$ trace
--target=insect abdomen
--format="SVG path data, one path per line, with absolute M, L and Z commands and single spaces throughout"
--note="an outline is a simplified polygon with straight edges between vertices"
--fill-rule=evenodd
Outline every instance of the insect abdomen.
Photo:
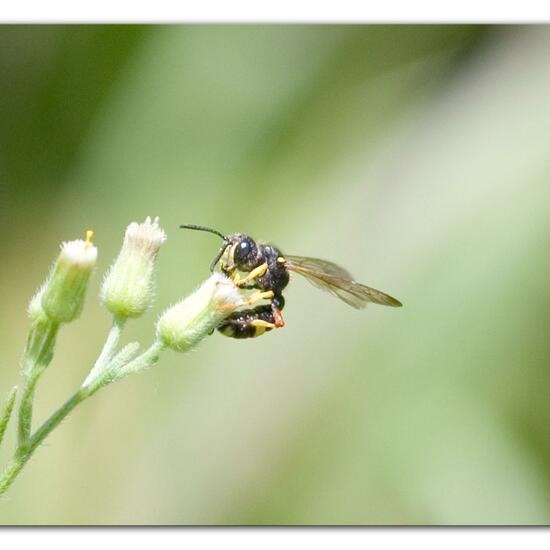
M 271 330 L 275 325 L 275 321 L 271 306 L 258 306 L 256 308 L 235 312 L 223 321 L 218 328 L 218 331 L 225 336 L 241 339 L 257 337 Z M 270 323 L 273 327 L 263 326 Z

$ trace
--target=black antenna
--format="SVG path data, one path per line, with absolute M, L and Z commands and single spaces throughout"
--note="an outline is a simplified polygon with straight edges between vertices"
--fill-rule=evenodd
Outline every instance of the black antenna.
M 183 224 L 178 227 L 182 228 L 196 230 L 208 232 L 218 235 L 220 237 L 225 240 L 226 237 L 220 232 L 211 228 L 203 226 L 192 224 Z

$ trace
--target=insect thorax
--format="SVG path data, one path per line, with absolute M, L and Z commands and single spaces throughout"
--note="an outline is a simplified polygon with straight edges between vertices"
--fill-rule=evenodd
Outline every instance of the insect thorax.
M 258 279 L 259 286 L 267 290 L 273 289 L 277 295 L 287 286 L 289 280 L 289 274 L 284 264 L 278 260 L 282 257 L 281 251 L 272 245 L 264 243 L 259 243 L 258 246 L 262 259 L 262 263 L 266 262 L 268 266 L 267 273 Z

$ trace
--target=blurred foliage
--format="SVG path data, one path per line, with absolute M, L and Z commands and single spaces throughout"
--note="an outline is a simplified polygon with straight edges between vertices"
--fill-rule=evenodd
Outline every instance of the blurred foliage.
M 158 312 L 200 283 L 219 244 L 212 236 L 176 230 L 179 222 L 200 223 L 228 232 L 242 231 L 273 242 L 289 253 L 325 257 L 347 266 L 361 281 L 397 296 L 406 305 L 401 311 L 374 306 L 357 313 L 297 279 L 288 287 L 285 329 L 245 343 L 214 335 L 191 355 L 168 354 L 160 366 L 103 392 L 74 413 L 37 453 L 0 506 L 0 522 L 7 524 L 357 523 L 418 524 L 548 523 L 550 516 L 549 286 L 550 204 L 549 124 L 550 116 L 549 27 L 420 26 L 22 26 L 0 27 L 0 225 L 2 232 L 0 344 L 4 351 L 0 379 L 3 396 L 18 379 L 18 362 L 28 325 L 24 308 L 62 242 L 94 228 L 100 263 L 82 320 L 62 331 L 55 361 L 40 383 L 35 418 L 42 419 L 80 383 L 102 344 L 110 320 L 96 300 L 100 278 L 120 245 L 126 223 L 156 214 L 170 236 L 160 255 L 158 299 L 151 314 L 130 326 L 129 335 L 149 342 Z

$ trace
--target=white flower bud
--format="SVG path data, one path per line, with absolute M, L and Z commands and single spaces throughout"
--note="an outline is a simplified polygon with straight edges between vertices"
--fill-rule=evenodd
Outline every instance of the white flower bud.
M 41 318 L 45 314 L 47 318 L 56 323 L 64 323 L 72 321 L 80 315 L 84 303 L 85 293 L 90 276 L 97 259 L 97 248 L 91 243 L 92 231 L 88 231 L 86 240 L 77 240 L 65 242 L 61 245 L 61 252 L 45 284 L 31 301 L 29 308 L 29 314 L 35 319 Z
M 213 332 L 227 316 L 245 303 L 242 294 L 230 279 L 221 273 L 215 273 L 192 294 L 164 312 L 157 324 L 157 337 L 163 345 L 177 351 L 186 351 L 194 346 L 205 337 Z
M 148 217 L 143 224 L 132 223 L 127 227 L 121 251 L 109 270 L 104 280 L 101 291 L 101 299 L 104 304 L 112 313 L 124 317 L 137 317 L 143 314 L 151 305 L 154 297 L 154 273 L 156 257 L 161 245 L 166 239 L 165 233 L 158 224 L 158 218 L 152 220 Z

